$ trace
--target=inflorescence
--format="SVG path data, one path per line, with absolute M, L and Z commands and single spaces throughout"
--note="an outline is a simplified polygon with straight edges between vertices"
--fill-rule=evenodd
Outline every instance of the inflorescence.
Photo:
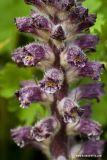
M 31 103 L 39 102 L 43 105 L 48 104 L 47 109 L 51 110 L 50 116 L 38 122 L 33 126 L 29 126 L 19 127 L 11 130 L 11 134 L 13 139 L 19 147 L 32 146 L 37 147 L 47 155 L 51 160 L 70 160 L 74 157 L 81 155 L 98 155 L 102 156 L 104 141 L 99 139 L 102 132 L 101 124 L 91 119 L 91 104 L 84 100 L 89 100 L 96 99 L 98 103 L 104 92 L 104 86 L 102 82 L 98 81 L 101 75 L 104 65 L 96 61 L 92 61 L 88 58 L 88 54 L 96 51 L 96 46 L 99 41 L 99 37 L 96 35 L 91 35 L 89 29 L 96 21 L 96 15 L 89 12 L 87 8 L 81 6 L 83 0 L 25 0 L 25 3 L 34 6 L 29 17 L 16 18 L 15 23 L 19 31 L 32 34 L 38 41 L 16 49 L 12 55 L 12 60 L 20 67 L 36 67 L 42 70 L 44 74 L 43 79 L 37 82 L 34 80 L 25 81 L 21 82 L 20 89 L 16 93 L 16 95 L 22 108 L 28 108 Z M 78 85 L 80 83 L 76 83 L 77 87 L 73 89 L 69 89 L 73 87 L 75 82 L 82 80 L 85 76 L 93 80 L 90 84 Z M 81 106 L 81 102 L 85 102 L 83 106 Z

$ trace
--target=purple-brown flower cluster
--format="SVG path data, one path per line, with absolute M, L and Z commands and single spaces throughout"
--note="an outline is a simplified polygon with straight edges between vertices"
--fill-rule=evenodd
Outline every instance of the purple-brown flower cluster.
M 91 106 L 86 99 L 96 99 L 98 102 L 104 93 L 104 86 L 102 82 L 95 82 L 100 78 L 104 65 L 96 61 L 92 61 L 88 58 L 88 54 L 96 51 L 96 46 L 99 41 L 98 35 L 91 35 L 89 30 L 91 26 L 93 26 L 96 21 L 96 15 L 89 12 L 87 8 L 81 6 L 83 0 L 25 0 L 26 5 L 27 4 L 33 5 L 35 9 L 31 12 L 30 16 L 15 19 L 16 26 L 19 31 L 32 34 L 40 42 L 35 42 L 15 50 L 12 56 L 12 60 L 20 67 L 36 67 L 42 70 L 44 74 L 43 79 L 36 82 L 33 80 L 25 81 L 21 82 L 20 89 L 15 93 L 22 108 L 30 107 L 30 104 L 38 102 L 42 104 L 50 104 L 46 107 L 52 112 L 50 116 L 38 122 L 34 125 L 29 127 L 20 127 L 11 130 L 13 140 L 21 147 L 28 145 L 32 145 L 42 150 L 49 157 L 54 160 L 71 160 L 77 153 L 81 155 L 102 155 L 104 142 L 100 140 L 100 138 L 102 131 L 101 125 L 97 122 L 91 119 Z M 70 86 L 74 86 L 73 82 L 83 79 L 84 77 L 91 78 L 92 83 L 78 86 L 70 91 Z M 82 101 L 84 100 L 85 105 L 81 106 Z M 76 138 L 78 135 L 81 140 L 78 141 Z

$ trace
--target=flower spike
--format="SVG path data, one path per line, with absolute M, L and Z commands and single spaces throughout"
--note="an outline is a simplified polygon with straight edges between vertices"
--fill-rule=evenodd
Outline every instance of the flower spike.
M 101 76 L 104 65 L 99 62 L 88 59 L 88 53 L 96 51 L 96 47 L 100 39 L 97 35 L 92 35 L 90 32 L 90 28 L 96 23 L 96 14 L 92 13 L 90 14 L 88 9 L 82 6 L 83 0 L 24 0 L 26 4 L 33 5 L 33 10 L 29 17 L 15 18 L 16 27 L 21 32 L 32 34 L 35 39 L 34 43 L 29 44 L 23 47 L 20 47 L 15 50 L 12 55 L 12 60 L 20 67 L 27 67 L 39 68 L 43 73 L 43 77 L 39 81 L 35 82 L 34 80 L 22 81 L 19 90 L 15 93 L 22 108 L 27 108 L 33 103 L 40 103 L 44 107 L 49 110 L 49 115 L 36 123 L 32 126 L 25 127 L 19 127 L 11 130 L 11 134 L 13 139 L 19 147 L 30 146 L 38 148 L 47 155 L 48 158 L 52 160 L 70 160 L 74 158 L 79 158 L 78 155 L 85 157 L 92 156 L 91 159 L 97 155 L 102 155 L 104 146 L 104 141 L 100 139 L 102 132 L 101 124 L 93 120 L 91 116 L 92 112 L 92 104 L 86 101 L 95 99 L 99 102 L 100 98 L 104 93 L 104 86 L 103 82 L 97 82 L 97 80 L 101 80 Z M 81 80 L 87 77 L 92 83 L 81 84 Z

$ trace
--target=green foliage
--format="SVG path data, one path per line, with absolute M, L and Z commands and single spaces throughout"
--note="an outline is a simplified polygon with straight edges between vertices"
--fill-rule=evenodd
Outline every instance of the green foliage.
M 17 32 L 14 22 L 14 18 L 18 16 L 20 16 L 20 17 L 25 15 L 26 16 L 28 12 L 29 9 L 30 11 L 30 7 L 26 5 L 25 4 L 23 0 L 6 0 L 8 1 L 1 0 L 0 3 L 0 13 L 1 11 L 0 18 L 0 49 L 8 51 L 8 50 L 10 51 L 15 47 L 17 40 Z
M 20 80 L 21 81 L 27 79 L 32 79 L 32 71 L 31 69 L 27 69 L 21 68 L 19 69 L 16 65 L 11 63 L 7 63 L 4 68 L 0 71 L 0 96 L 4 97 L 5 98 L 11 98 L 19 87 Z
M 42 106 L 43 105 L 38 104 L 34 105 L 36 104 L 32 104 L 30 107 L 22 111 L 22 109 L 21 109 L 19 114 L 18 117 L 20 120 L 22 122 L 27 125 L 31 125 L 32 123 L 36 123 L 36 121 L 40 120 L 45 117 L 49 114 L 48 111 L 48 109 L 47 108 Z

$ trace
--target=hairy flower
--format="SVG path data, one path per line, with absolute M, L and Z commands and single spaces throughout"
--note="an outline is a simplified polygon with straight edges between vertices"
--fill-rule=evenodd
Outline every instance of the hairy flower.
M 29 33 L 35 34 L 36 33 L 36 29 L 33 25 L 33 21 L 32 18 L 28 17 L 24 17 L 22 18 L 16 18 L 15 21 L 17 28 L 19 31 Z
M 33 11 L 31 15 L 32 19 L 33 19 L 33 23 L 36 28 L 39 29 L 50 31 L 51 31 L 52 25 L 50 21 L 45 17 L 42 15 L 41 15 L 38 13 L 34 11 Z
M 58 126 L 58 124 L 56 120 L 52 117 L 50 118 L 48 118 L 44 120 L 42 120 L 36 124 L 34 124 L 36 125 L 32 127 L 31 132 L 32 133 L 30 133 L 33 138 L 34 139 L 39 142 L 43 141 L 48 138 L 52 136 L 57 128 Z
M 81 116 L 82 116 L 84 110 L 80 109 L 78 105 L 75 101 L 73 101 L 69 98 L 65 98 L 63 99 L 62 99 L 60 103 L 58 105 L 58 109 L 61 116 L 62 116 L 65 123 L 75 123 L 75 124 L 79 122 L 77 121 L 79 121 Z
M 32 141 L 32 136 L 31 138 L 30 133 L 31 127 L 17 127 L 19 128 L 11 129 L 11 133 L 12 137 L 16 144 L 22 148 L 23 147 L 27 145 Z
M 46 91 L 44 92 L 48 93 L 52 94 L 56 92 L 56 91 L 61 89 L 61 85 L 63 84 L 64 76 L 62 71 L 55 68 L 51 68 L 53 69 L 49 69 L 46 73 L 45 72 L 44 79 L 39 82 L 39 85 L 42 91 Z
M 13 54 L 12 56 L 12 60 L 15 62 L 20 66 L 39 66 L 41 61 L 42 61 L 45 63 L 42 65 L 46 66 L 50 66 L 52 62 L 53 64 L 54 60 L 54 55 L 51 49 L 49 49 L 51 48 L 47 46 L 34 43 L 33 43 L 31 44 L 30 44 L 24 47 L 16 49 Z
M 96 14 L 89 14 L 85 19 L 84 21 L 79 24 L 77 28 L 77 32 L 79 32 L 89 29 L 89 27 L 93 26 L 95 24 L 96 20 Z
M 42 101 L 42 94 L 40 89 L 36 84 L 34 81 L 25 81 L 27 82 L 23 85 L 21 86 L 23 86 L 20 90 L 16 92 L 16 96 L 17 96 L 20 103 L 21 107 L 25 108 L 29 106 L 32 102 L 37 102 Z
M 75 44 L 78 45 L 78 46 L 86 51 L 91 51 L 91 52 L 96 50 L 96 45 L 99 41 L 99 37 L 95 35 L 91 35 L 87 34 L 85 35 L 80 36 L 75 40 Z
M 70 21 L 73 23 L 77 23 L 82 20 L 86 18 L 88 15 L 88 9 L 81 6 L 77 6 L 75 9 L 74 7 L 69 16 Z
M 77 68 L 81 68 L 85 67 L 87 61 L 87 57 L 83 51 L 79 47 L 75 45 L 72 45 L 68 48 L 64 50 L 66 51 L 62 52 L 61 57 L 61 62 L 62 66 L 67 67 L 70 65 L 72 67 L 70 68 L 75 67 L 74 70 L 77 66 Z
M 98 80 L 101 74 L 101 72 L 104 67 L 104 65 L 94 61 L 90 61 L 89 63 L 89 61 L 85 64 L 87 65 L 79 70 L 79 75 L 82 76 L 86 77 L 84 76 L 89 77 L 90 77 L 95 80 Z
M 99 140 L 100 136 L 102 132 L 101 125 L 97 122 L 93 121 L 89 119 L 88 119 L 84 118 L 86 119 L 81 119 L 79 129 L 78 129 L 81 134 L 85 135 L 90 139 L 95 140 Z
M 84 67 L 87 60 L 87 57 L 86 56 L 80 48 L 76 46 L 72 46 L 68 49 L 67 54 L 67 60 L 70 65 L 71 63 L 71 67 L 73 65 L 81 68 Z
M 76 96 L 76 100 L 85 99 L 95 99 L 93 98 L 97 99 L 98 102 L 100 98 L 104 93 L 104 88 L 103 90 L 104 86 L 102 83 L 93 83 L 91 84 L 83 85 L 77 88 L 70 92 L 72 93 L 69 94 L 69 98 L 70 97 L 73 99 L 75 99 Z

